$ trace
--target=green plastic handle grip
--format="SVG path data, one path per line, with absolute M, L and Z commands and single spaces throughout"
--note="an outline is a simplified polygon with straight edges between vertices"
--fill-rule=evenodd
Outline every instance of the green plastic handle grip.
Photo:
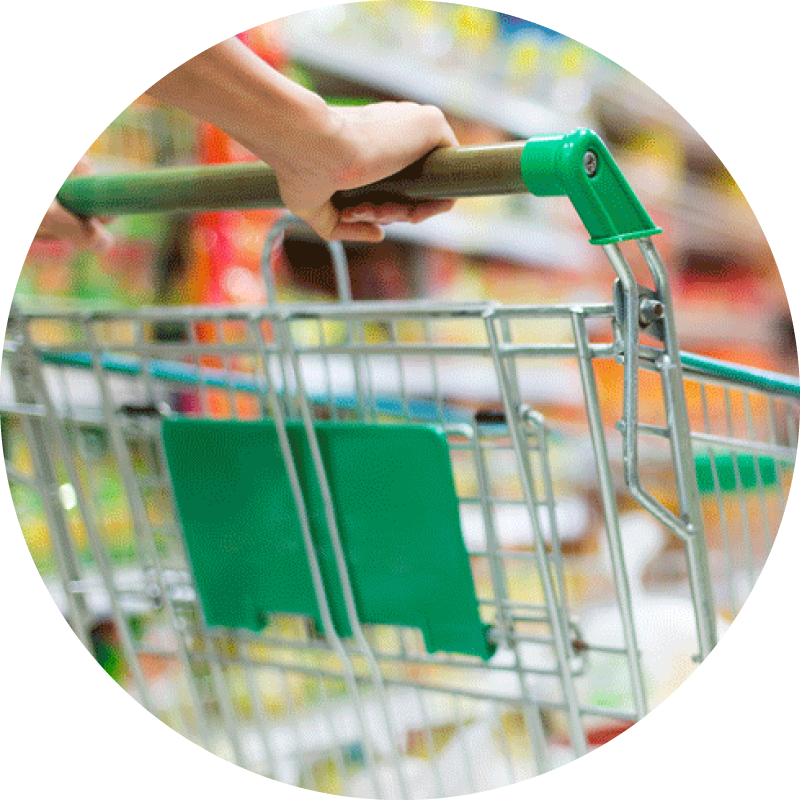
M 659 233 L 599 137 L 590 130 L 579 129 L 567 134 L 535 137 L 527 141 L 479 147 L 440 148 L 387 180 L 338 194 L 332 199 L 338 209 L 364 202 L 382 202 L 404 200 L 457 199 L 462 197 L 530 193 L 539 196 L 568 196 L 589 233 L 592 244 L 605 244 Z M 65 208 L 81 216 L 171 212 L 195 212 L 282 207 L 276 174 L 264 163 L 250 162 L 229 165 L 159 169 L 135 173 L 73 177 L 66 181 L 56 197 Z

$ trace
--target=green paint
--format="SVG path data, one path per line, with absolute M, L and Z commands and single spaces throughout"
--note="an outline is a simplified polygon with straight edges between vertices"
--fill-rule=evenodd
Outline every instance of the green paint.
M 741 488 L 747 490 L 761 487 L 767 488 L 778 484 L 778 472 L 775 459 L 764 456 L 757 457 L 740 453 L 735 456 L 727 453 L 715 454 L 712 464 L 711 456 L 701 454 L 695 457 L 695 467 L 700 492 L 711 493 L 718 489 L 724 492 L 731 492 Z

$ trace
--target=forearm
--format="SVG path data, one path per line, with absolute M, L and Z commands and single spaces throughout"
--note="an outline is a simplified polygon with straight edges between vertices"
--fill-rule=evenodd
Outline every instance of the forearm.
M 322 237 L 374 241 L 383 236 L 379 225 L 394 221 L 418 221 L 449 208 L 453 203 L 385 203 L 378 209 L 371 204 L 339 213 L 330 200 L 337 191 L 373 183 L 402 169 L 437 147 L 458 144 L 455 135 L 438 109 L 409 103 L 379 103 L 357 108 L 330 108 L 321 98 L 274 71 L 237 39 L 229 39 L 190 60 L 153 86 L 148 94 L 185 110 L 217 126 L 271 166 L 276 172 L 281 195 L 286 207 L 309 223 Z
M 294 83 L 270 67 L 237 39 L 229 39 L 193 58 L 154 85 L 147 93 L 157 99 L 180 108 L 213 124 L 234 138 L 276 169 L 286 172 L 297 158 L 297 143 L 304 143 L 305 158 L 324 158 L 328 169 L 346 169 L 347 154 L 338 137 L 337 119 L 319 96 Z

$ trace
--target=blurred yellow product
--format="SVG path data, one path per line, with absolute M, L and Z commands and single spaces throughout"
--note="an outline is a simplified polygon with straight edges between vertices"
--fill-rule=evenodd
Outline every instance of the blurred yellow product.
M 388 341 L 388 337 L 385 329 L 382 324 L 375 322 L 366 323 L 363 327 L 365 341 L 369 344 L 379 344 Z
M 368 15 L 378 18 L 382 18 L 386 17 L 394 3 L 386 0 L 379 0 L 376 2 L 369 2 L 354 4 L 357 5 L 359 10 Z
M 535 39 L 527 37 L 519 37 L 511 43 L 509 62 L 509 76 L 513 81 L 530 76 L 539 68 L 541 60 L 541 48 Z
M 588 50 L 578 43 L 569 40 L 563 46 L 561 50 L 557 61 L 560 73 L 568 75 L 576 75 L 582 72 L 586 68 L 588 60 Z
M 669 175 L 671 180 L 681 180 L 684 167 L 685 152 L 682 141 L 668 129 L 649 126 L 646 131 L 640 132 L 633 140 L 626 156 L 637 161 L 642 161 L 646 160 L 661 171 Z
M 405 4 L 419 20 L 427 23 L 433 21 L 435 18 L 435 4 L 426 0 L 408 0 Z
M 468 41 L 471 46 L 480 51 L 486 50 L 494 43 L 497 29 L 496 17 L 494 12 L 470 6 L 457 6 L 453 14 L 453 21 L 456 35 L 463 40 Z
M 37 565 L 41 562 L 51 560 L 49 533 L 43 517 L 24 517 L 18 513 L 18 517 L 24 538 L 30 550 L 34 561 Z

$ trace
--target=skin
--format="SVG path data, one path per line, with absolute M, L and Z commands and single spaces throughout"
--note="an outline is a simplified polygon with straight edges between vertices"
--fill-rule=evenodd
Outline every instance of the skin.
M 35 237 L 35 241 L 64 241 L 69 242 L 81 249 L 87 249 L 102 253 L 108 250 L 113 244 L 113 237 L 105 228 L 102 220 L 97 218 L 81 219 L 68 212 L 57 201 L 53 200 L 42 221 Z M 85 156 L 76 166 L 71 174 L 76 175 L 83 175 L 90 174 L 92 170 L 88 160 Z
M 182 109 L 218 127 L 272 167 L 276 173 L 283 202 L 289 210 L 307 222 L 323 239 L 374 242 L 383 239 L 383 225 L 398 221 L 419 222 L 453 207 L 453 201 L 363 204 L 337 212 L 330 200 L 337 191 L 360 187 L 392 175 L 438 147 L 456 145 L 458 140 L 438 108 L 405 102 L 388 102 L 359 107 L 329 107 L 321 98 L 275 71 L 234 37 L 196 56 L 155 84 L 147 93 L 160 101 Z M 104 232 L 99 220 L 78 221 L 54 201 L 36 238 L 66 238 L 82 246 L 100 246 Z

